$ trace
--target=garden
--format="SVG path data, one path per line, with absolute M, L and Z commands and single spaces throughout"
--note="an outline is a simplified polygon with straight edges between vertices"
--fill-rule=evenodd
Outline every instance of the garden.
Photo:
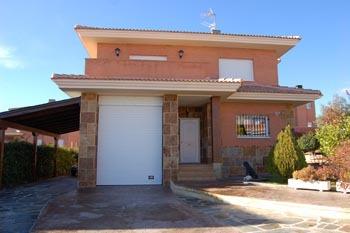
M 288 186 L 295 189 L 312 189 L 322 191 L 327 191 L 333 189 L 346 193 L 350 192 L 350 104 L 345 98 L 338 96 L 334 96 L 333 100 L 326 106 L 322 106 L 321 115 L 317 120 L 317 127 L 315 130 L 302 135 L 297 138 L 289 125 L 279 133 L 276 143 L 271 150 L 268 159 L 268 170 L 272 175 L 272 180 L 276 180 L 282 183 L 288 183 Z M 319 162 L 311 165 L 306 163 L 305 154 L 312 155 L 319 154 L 323 158 Z
M 28 183 L 36 181 L 33 175 L 33 144 L 23 141 L 13 141 L 5 144 L 5 148 L 3 170 L 3 186 L 8 187 Z M 64 176 L 69 175 L 72 167 L 72 166 L 77 164 L 78 153 L 74 150 L 62 148 L 58 148 L 55 154 L 55 147 L 48 145 L 37 146 L 37 168 L 36 175 L 38 180 L 48 179 L 57 176 Z M 56 172 L 55 169 L 55 162 L 56 164 Z

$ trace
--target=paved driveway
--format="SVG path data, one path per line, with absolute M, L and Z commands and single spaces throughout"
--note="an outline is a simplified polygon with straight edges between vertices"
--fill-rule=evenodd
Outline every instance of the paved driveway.
M 19 233 L 24 233 L 29 231 L 37 218 L 42 208 L 46 205 L 48 201 L 59 195 L 72 191 L 76 188 L 76 179 L 69 177 L 58 177 L 56 178 L 32 184 L 4 190 L 0 191 L 0 232 Z
M 78 231 L 87 232 L 150 232 L 238 232 L 229 227 L 219 223 L 208 215 L 193 208 L 185 202 L 178 198 L 168 190 L 164 189 L 160 186 L 101 186 L 93 189 L 78 192 L 73 192 L 59 197 L 49 204 L 48 207 L 37 223 L 34 229 L 37 232 L 74 232 Z

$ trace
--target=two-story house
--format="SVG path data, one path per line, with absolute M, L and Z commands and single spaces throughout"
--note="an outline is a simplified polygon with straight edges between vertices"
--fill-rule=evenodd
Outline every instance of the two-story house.
M 171 181 L 184 180 L 208 180 L 243 174 L 242 162 L 247 161 L 260 173 L 264 171 L 265 159 L 279 132 L 287 124 L 293 124 L 295 117 L 295 107 L 313 101 L 321 96 L 321 91 L 290 87 L 278 86 L 278 61 L 284 54 L 298 43 L 301 38 L 293 36 L 272 36 L 195 32 L 99 28 L 76 25 L 75 29 L 88 54 L 85 64 L 85 74 L 74 75 L 54 74 L 52 80 L 65 92 L 71 96 L 81 96 L 79 174 L 79 187 L 93 187 L 97 185 L 167 184 Z

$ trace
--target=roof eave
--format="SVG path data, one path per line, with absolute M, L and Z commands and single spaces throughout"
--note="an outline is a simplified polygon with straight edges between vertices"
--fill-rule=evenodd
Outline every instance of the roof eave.
M 141 43 L 150 44 L 179 45 L 206 46 L 221 47 L 244 48 L 252 48 L 261 49 L 276 50 L 278 57 L 280 57 L 292 48 L 300 41 L 300 37 L 281 37 L 253 36 L 220 34 L 200 33 L 177 32 L 157 31 L 118 30 L 100 29 L 76 28 L 77 34 L 87 51 L 90 57 L 93 58 L 97 57 L 97 43 Z

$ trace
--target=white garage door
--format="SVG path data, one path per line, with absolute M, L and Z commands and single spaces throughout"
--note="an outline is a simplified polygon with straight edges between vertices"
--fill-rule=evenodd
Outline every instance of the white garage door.
M 97 155 L 97 185 L 131 185 L 158 184 L 162 184 L 162 99 L 158 97 L 131 97 L 101 96 L 99 102 L 98 150 Z

